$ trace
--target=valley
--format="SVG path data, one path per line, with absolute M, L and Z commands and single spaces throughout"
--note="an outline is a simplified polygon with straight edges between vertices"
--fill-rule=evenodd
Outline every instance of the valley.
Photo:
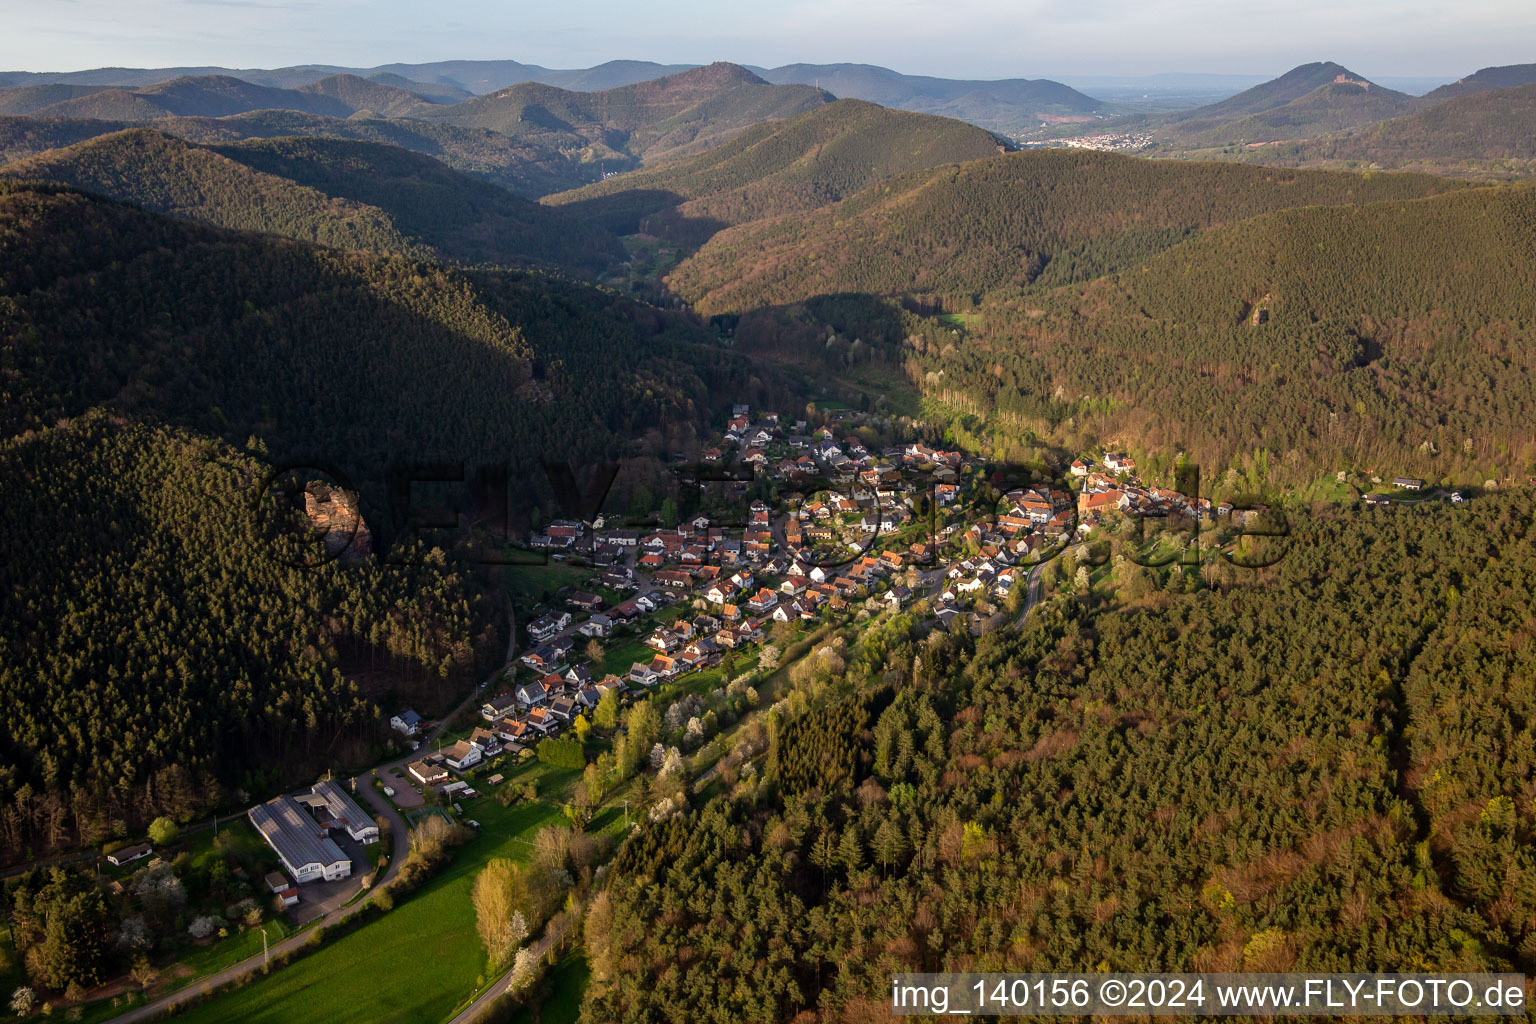
M 1528 182 L 1535 65 L 1490 67 L 1418 96 L 1324 60 L 1193 106 L 1095 97 L 1047 78 L 938 79 L 868 65 L 617 62 L 580 69 L 471 60 L 355 67 L 102 69 L 0 74 L 0 407 L 0 867 L 6 871 L 0 978 L 15 1010 L 85 1020 L 583 1021 L 886 1020 L 890 976 L 907 971 L 1536 972 L 1531 509 L 1536 470 L 1536 187 Z

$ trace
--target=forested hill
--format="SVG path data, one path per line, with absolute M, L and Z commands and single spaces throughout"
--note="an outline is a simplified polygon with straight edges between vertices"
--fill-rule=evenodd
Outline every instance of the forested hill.
M 679 241 L 700 243 L 720 227 L 828 205 L 880 180 L 943 163 L 959 162 L 996 155 L 1001 146 L 991 134 L 961 121 L 896 111 L 858 100 L 840 100 L 787 120 L 756 125 L 730 141 L 689 158 L 613 177 L 578 190 L 549 197 L 544 201 L 623 235 L 643 231 Z
M 1233 119 L 1193 119 L 1180 122 L 1158 132 L 1159 145 L 1196 149 L 1217 146 L 1250 146 L 1368 126 L 1386 119 L 1410 113 L 1421 105 L 1415 98 L 1356 78 L 1338 82 L 1331 81 L 1287 104 Z
M 720 232 L 670 275 L 671 286 L 705 313 L 737 312 L 837 293 L 981 295 L 996 289 L 1081 282 L 1144 259 L 1200 231 L 1284 207 L 1418 197 L 1461 187 L 1456 183 L 1425 176 L 1287 172 L 1228 164 L 1152 161 L 1082 151 L 1036 150 L 913 173 L 881 183 L 828 208 L 743 225 Z
M 264 109 L 287 109 L 319 114 L 346 117 L 355 109 L 334 96 L 319 92 L 279 89 L 256 85 L 229 76 L 213 75 L 181 78 L 136 89 L 112 88 L 97 90 L 26 111 L 16 110 L 11 112 L 50 116 L 140 120 L 169 116 L 222 116 Z
M 363 112 L 382 117 L 416 117 L 435 105 L 435 101 L 410 90 L 411 83 L 400 80 L 406 87 L 343 73 L 320 79 L 292 89 L 276 88 L 225 75 L 187 76 L 138 88 L 50 83 L 0 89 L 0 113 L 58 117 L 142 120 L 170 116 L 228 116 L 257 110 L 278 109 L 341 117 Z
M 53 83 L 0 90 L 0 115 L 26 116 L 24 121 L 0 116 L 0 155 L 14 160 L 141 123 L 199 143 L 287 135 L 323 135 L 389 143 L 442 159 L 445 163 L 530 197 L 567 190 L 649 161 L 696 152 L 729 139 L 755 124 L 794 116 L 832 101 L 832 95 L 804 85 L 770 85 L 736 65 L 717 64 L 631 85 L 592 92 L 573 92 L 550 85 L 527 83 L 453 104 L 437 103 L 406 89 L 352 75 L 335 75 L 292 89 L 278 89 L 225 76 L 195 76 L 132 89 Z
M 1305 490 L 1343 468 L 1379 476 L 1407 475 L 1448 484 L 1525 481 L 1536 456 L 1529 425 L 1536 416 L 1536 370 L 1530 333 L 1536 318 L 1536 255 L 1528 242 L 1536 216 L 1536 188 L 1523 185 L 1461 190 L 1421 200 L 1283 210 L 1206 233 L 1111 277 L 1049 296 L 1029 295 L 982 306 L 960 339 L 941 330 L 920 343 L 908 371 L 936 401 L 991 425 L 973 431 L 1004 447 L 1038 435 L 1077 451 L 1101 438 L 1129 438 L 1146 453 L 1183 451 L 1204 468 L 1207 480 L 1232 492 L 1263 487 Z
M 1536 83 L 1536 63 L 1485 68 L 1457 82 L 1442 86 L 1427 94 L 1426 100 L 1437 103 L 1446 100 L 1492 90 L 1512 88 Z
M 1536 173 L 1536 83 L 1504 89 L 1479 90 L 1444 100 L 1415 113 L 1384 121 L 1369 128 L 1311 139 L 1220 154 L 1225 159 L 1238 159 L 1284 166 L 1340 166 L 1414 170 L 1481 179 L 1528 177 Z
M 0 168 L 0 175 L 14 179 L 52 181 L 161 212 L 240 230 L 264 231 L 337 247 L 437 258 L 464 263 L 539 265 L 592 275 L 622 256 L 622 249 L 611 235 L 460 173 L 431 158 L 390 145 L 323 138 L 285 138 L 202 147 L 146 128 L 94 139 Z
M 1315 62 L 1296 67 L 1279 77 L 1217 102 L 1175 115 L 1174 120 L 1227 120 L 1243 117 L 1286 105 L 1305 96 L 1343 76 L 1358 79 L 1357 75 L 1340 65 L 1332 62 Z
M 515 139 L 493 131 L 428 121 L 358 117 L 338 118 L 287 111 L 268 110 L 220 118 L 178 117 L 140 121 L 0 116 L 0 163 L 26 158 L 133 127 L 145 127 L 197 143 L 208 143 L 295 136 L 327 137 L 389 144 L 434 158 L 463 173 L 529 198 L 569 189 L 597 179 L 602 165 L 583 162 L 581 151 L 566 153 L 526 139 Z
M 537 489 L 542 461 L 639 455 L 632 486 L 653 486 L 664 474 L 660 451 L 694 443 L 708 416 L 728 401 L 772 402 L 780 396 L 694 322 L 588 287 L 521 271 L 466 272 L 416 260 L 325 248 L 268 235 L 225 231 L 48 186 L 0 182 L 0 328 L 4 373 L 0 380 L 0 582 L 11 612 L 0 623 L 0 690 L 12 722 L 0 744 L 0 861 L 100 837 L 117 822 L 139 827 L 157 813 L 184 817 L 214 806 L 236 785 L 254 794 L 378 756 L 377 698 L 445 707 L 506 643 L 484 631 L 502 622 L 499 602 L 483 608 L 451 559 L 413 553 L 384 497 L 390 467 L 425 462 L 506 465 L 511 480 L 530 482 L 511 495 L 514 518 L 547 495 Z M 400 542 L 405 569 L 383 571 L 377 557 L 357 568 L 289 572 L 275 556 L 287 541 L 252 516 L 252 487 L 275 465 L 333 463 L 357 486 L 376 545 Z
M 756 72 L 769 82 L 814 85 L 840 97 L 867 100 L 888 107 L 960 119 L 990 130 L 1008 133 L 1037 129 L 1044 117 L 1092 114 L 1102 106 L 1101 102 L 1061 83 L 1042 79 L 963 80 L 902 74 L 880 66 L 843 63 L 839 64 L 794 64 Z
M 1171 322 L 1228 325 L 1240 323 L 1261 299 L 1269 313 L 1267 323 L 1282 331 L 1330 321 L 1370 318 L 1420 324 L 1452 341 L 1457 336 L 1448 325 L 1480 326 L 1499 321 L 1521 326 L 1536 321 L 1536 253 L 1529 244 L 1531 227 L 1536 224 L 1536 185 L 1468 189 L 1411 202 L 1379 202 L 1354 206 L 1284 210 L 1210 232 L 1117 277 L 1089 288 L 1082 301 L 1084 310 L 1100 308 L 1104 292 L 1125 287 L 1124 315 Z
M 380 477 L 392 460 L 410 457 L 449 459 L 495 454 L 526 470 L 544 458 L 587 458 L 628 449 L 632 437 L 693 431 L 714 403 L 725 402 L 742 368 L 690 321 L 591 288 L 521 272 L 463 273 L 419 261 L 327 249 L 267 236 L 225 232 L 42 186 L 6 185 L 0 193 L 0 251 L 7 267 L 3 329 L 12 367 L 0 431 L 7 435 L 49 424 L 105 401 L 127 413 L 193 426 L 240 442 L 256 434 L 277 457 L 326 450 L 364 477 Z
M 810 675 L 781 711 L 759 776 L 745 773 L 709 804 L 640 830 L 620 851 L 606 891 L 587 912 L 587 951 L 593 970 L 582 1021 L 876 1019 L 888 1013 L 892 973 L 971 971 L 1536 971 L 1536 848 L 1532 848 L 1536 648 L 1527 638 L 1536 580 L 1532 498 L 1527 491 L 1455 508 L 1443 503 L 1373 515 L 1357 507 L 1295 521 L 1291 547 L 1263 585 L 1163 594 L 1128 560 L 1114 568 L 1147 596 L 1126 609 L 1048 608 L 1020 632 L 1004 630 L 976 641 L 937 630 L 924 639 L 899 620 L 832 654 L 845 673 Z
M 257 513 L 254 491 L 271 470 L 257 455 L 188 431 L 133 424 L 99 409 L 35 432 L 0 439 L 0 584 L 6 595 L 6 614 L 0 617 L 0 693 L 8 723 L 0 735 L 0 865 L 139 830 L 158 814 L 184 820 L 314 778 L 328 768 L 370 761 L 381 752 L 377 700 L 392 698 L 444 711 L 488 665 L 475 655 L 495 652 L 499 602 L 482 599 L 457 568 L 423 555 L 401 566 L 327 564 L 299 569 L 319 554 Z
M 590 156 L 649 161 L 701 150 L 731 137 L 757 122 L 791 117 L 829 102 L 834 98 L 822 90 L 800 85 L 771 85 L 737 65 L 715 64 L 666 77 L 600 92 L 582 93 L 530 82 L 435 111 L 429 116 L 461 126 L 492 129 L 514 137 L 536 138 L 557 149 L 588 149 Z
M 348 74 L 329 77 L 300 87 L 297 92 L 314 96 L 323 96 L 336 100 L 353 115 L 362 114 L 380 117 L 401 118 L 418 117 L 435 106 L 435 102 L 405 88 Z

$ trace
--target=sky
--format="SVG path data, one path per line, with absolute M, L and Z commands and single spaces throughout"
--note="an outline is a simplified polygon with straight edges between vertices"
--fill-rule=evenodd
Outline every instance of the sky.
M 200 65 L 261 68 L 313 63 L 355 66 L 454 59 L 509 59 L 556 68 L 585 67 L 619 57 L 685 64 L 725 60 L 762 66 L 845 61 L 880 64 L 906 73 L 968 78 L 1178 73 L 1275 74 L 1311 60 L 1333 60 L 1365 75 L 1443 75 L 1454 79 L 1484 66 L 1536 62 L 1536 3 L 1531 0 L 1051 0 L 781 0 L 771 4 L 692 0 L 591 0 L 557 3 L 516 0 L 236 0 L 0 0 L 0 70 L 63 71 L 106 66 L 150 67 Z

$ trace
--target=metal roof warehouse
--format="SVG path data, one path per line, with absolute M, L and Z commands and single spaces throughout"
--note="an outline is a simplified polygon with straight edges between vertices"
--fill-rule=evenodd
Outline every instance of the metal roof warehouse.
M 326 829 L 312 818 L 301 804 L 290 796 L 283 795 L 251 808 L 248 816 L 252 823 L 280 858 L 291 875 L 300 883 L 321 880 L 334 880 L 349 877 L 351 872 L 351 859 L 328 835 Z

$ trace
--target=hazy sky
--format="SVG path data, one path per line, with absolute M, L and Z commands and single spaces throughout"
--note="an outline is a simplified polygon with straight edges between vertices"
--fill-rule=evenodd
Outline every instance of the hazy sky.
M 693 0 L 584 0 L 561 2 L 445 0 L 0 0 L 0 70 L 73 70 L 101 66 L 215 65 L 253 68 L 315 63 L 361 66 L 458 58 L 511 59 L 553 67 L 581 67 L 620 57 L 689 64 L 723 60 L 767 66 L 796 62 L 857 61 L 948 77 L 1143 74 L 1160 71 L 1271 74 L 1314 59 L 1336 60 L 1365 75 L 1461 75 L 1489 65 L 1536 62 L 1536 0 L 1060 0 L 778 0 L 772 4 Z

